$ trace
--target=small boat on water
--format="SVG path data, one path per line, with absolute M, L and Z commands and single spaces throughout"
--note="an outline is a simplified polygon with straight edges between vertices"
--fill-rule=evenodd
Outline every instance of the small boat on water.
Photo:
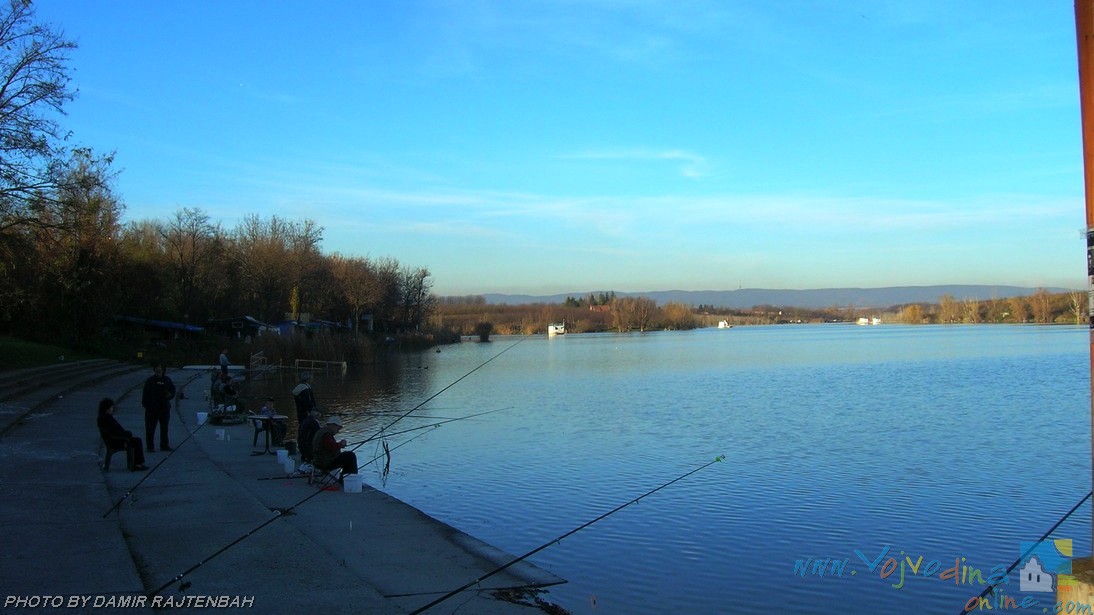
M 724 319 L 718 323 L 718 328 L 721 329 L 731 328 L 734 326 L 727 321 L 729 320 Z
M 548 336 L 551 337 L 558 335 L 564 335 L 566 331 L 565 330 L 565 325 L 564 321 L 559 323 L 554 323 L 548 324 L 547 329 Z

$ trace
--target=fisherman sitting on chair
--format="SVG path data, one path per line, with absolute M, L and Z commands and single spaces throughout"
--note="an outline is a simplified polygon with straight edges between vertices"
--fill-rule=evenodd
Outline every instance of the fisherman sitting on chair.
M 313 465 L 318 469 L 324 471 L 329 471 L 335 468 L 340 468 L 343 476 L 350 474 L 356 474 L 358 470 L 356 454 L 351 451 L 342 451 L 347 444 L 346 439 L 338 440 L 334 439 L 342 427 L 340 420 L 333 416 L 325 420 L 325 424 L 315 435 L 312 442 Z

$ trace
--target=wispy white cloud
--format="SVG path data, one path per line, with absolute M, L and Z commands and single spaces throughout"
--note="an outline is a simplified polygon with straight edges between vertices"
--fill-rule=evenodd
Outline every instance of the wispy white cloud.
M 575 160 L 632 161 L 656 161 L 679 162 L 678 172 L 683 176 L 692 179 L 701 179 L 708 175 L 710 166 L 705 156 L 679 149 L 661 150 L 648 149 L 623 149 L 619 150 L 595 150 L 562 155 L 557 158 Z

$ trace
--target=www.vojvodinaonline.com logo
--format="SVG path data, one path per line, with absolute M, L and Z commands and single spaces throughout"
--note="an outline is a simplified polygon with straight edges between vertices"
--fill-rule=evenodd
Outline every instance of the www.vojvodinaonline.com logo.
M 978 567 L 963 557 L 930 560 L 926 555 L 909 553 L 886 544 L 875 550 L 853 549 L 853 557 L 804 558 L 794 561 L 794 575 L 802 577 L 853 577 L 862 572 L 867 576 L 877 575 L 894 589 L 904 589 L 911 578 L 931 579 L 977 590 L 965 603 L 965 610 L 1027 609 L 1037 607 L 1046 613 L 1051 610 L 1044 603 L 1052 601 L 1052 594 L 1059 589 L 1052 613 L 1078 613 L 1094 615 L 1090 605 L 1069 598 L 1068 594 L 1075 590 L 1075 581 L 1071 575 L 1072 542 L 1069 538 L 1020 544 L 1020 561 L 1008 575 L 1008 565 L 1000 564 L 989 567 Z M 983 592 L 989 585 L 992 591 Z M 1027 595 L 1014 596 L 1015 592 Z

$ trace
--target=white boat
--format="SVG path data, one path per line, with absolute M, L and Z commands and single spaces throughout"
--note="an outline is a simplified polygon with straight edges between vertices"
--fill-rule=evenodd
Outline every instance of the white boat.
M 857 321 L 857 325 L 877 325 L 881 323 L 881 319 L 877 317 L 870 318 L 864 317 L 860 317 Z
M 719 320 L 718 327 L 720 329 L 731 328 L 734 326 L 728 322 L 729 321 L 724 319 L 720 321 Z
M 557 335 L 565 335 L 565 325 L 564 321 L 559 323 L 552 323 L 547 326 L 547 331 L 549 338 Z

